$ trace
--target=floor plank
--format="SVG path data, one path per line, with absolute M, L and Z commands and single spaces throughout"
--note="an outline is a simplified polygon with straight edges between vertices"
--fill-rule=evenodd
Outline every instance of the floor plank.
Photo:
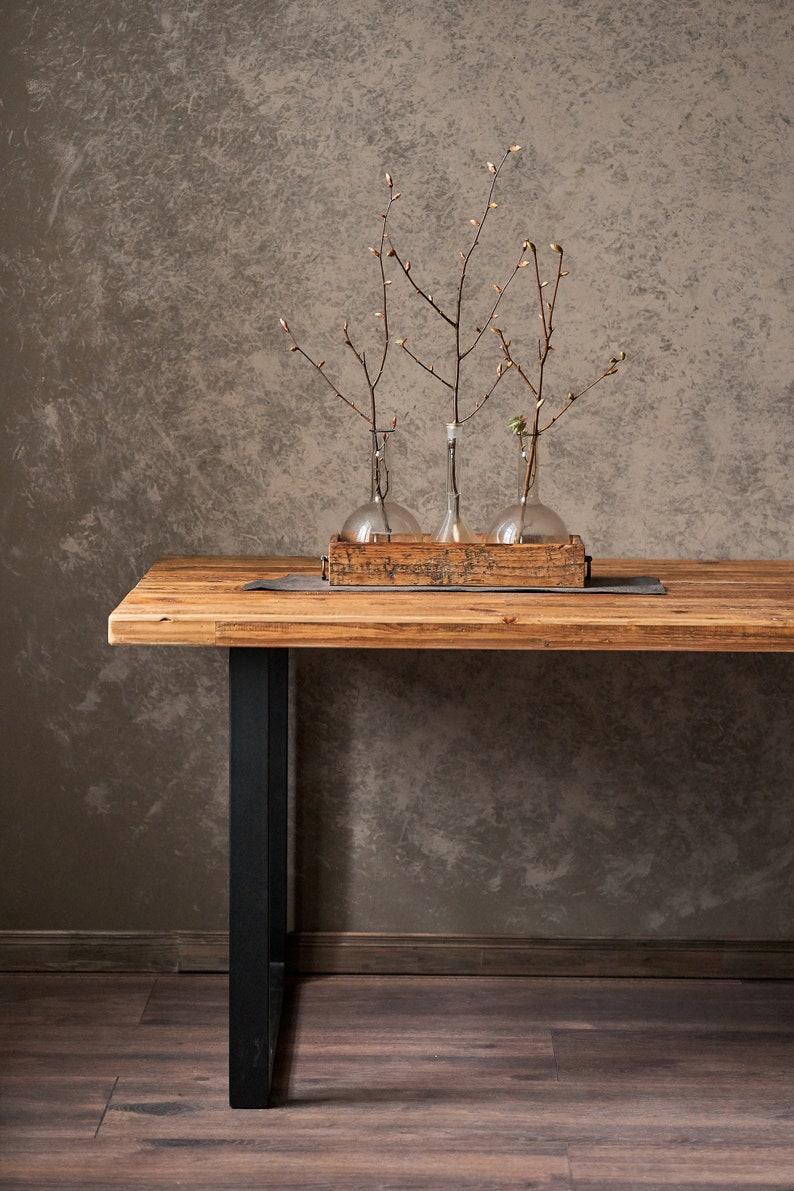
M 94 1138 L 100 1126 L 115 1085 L 115 1078 L 96 1079 L 80 1076 L 32 1078 L 30 1073 L 16 1076 L 0 1072 L 0 1153 L 11 1139 L 26 1137 L 39 1137 L 50 1140 L 58 1138 Z
M 553 1038 L 560 1082 L 598 1079 L 606 1087 L 616 1083 L 658 1087 L 662 1083 L 673 1083 L 680 1088 L 694 1083 L 701 1086 L 715 1080 L 741 1088 L 754 1083 L 786 1090 L 794 1102 L 794 1033 L 725 1029 L 675 1031 L 669 1028 L 645 1030 L 554 1030 Z
M 763 1145 L 735 1147 L 729 1144 L 691 1144 L 680 1146 L 654 1146 L 633 1148 L 630 1152 L 620 1146 L 572 1147 L 571 1155 L 575 1190 L 581 1191 L 635 1191 L 639 1186 L 645 1191 L 666 1191 L 688 1189 L 700 1191 L 755 1191 L 762 1188 L 789 1191 L 794 1187 L 794 1145 Z
M 144 1026 L 114 1026 L 104 1021 L 92 1029 L 82 1026 L 39 1026 L 34 1033 L 21 1040 L 17 1027 L 0 1026 L 0 1071 L 18 1075 L 29 1072 L 37 1077 L 80 1075 L 98 1077 L 116 1076 L 122 1071 L 138 1074 L 155 1069 L 165 1073 L 170 1069 L 195 1070 L 197 1074 L 211 1072 L 225 1066 L 227 1050 L 226 1032 L 194 1026 L 171 1032 Z
M 260 1139 L 272 1135 L 300 1146 L 320 1132 L 324 1138 L 357 1139 L 364 1127 L 372 1137 L 395 1132 L 419 1145 L 423 1137 L 440 1134 L 464 1146 L 470 1138 L 489 1134 L 504 1144 L 537 1142 L 687 1145 L 694 1138 L 709 1144 L 729 1138 L 745 1145 L 794 1143 L 790 1092 L 771 1089 L 739 1090 L 722 1084 L 683 1091 L 675 1086 L 638 1093 L 636 1087 L 606 1089 L 598 1082 L 574 1086 L 537 1082 L 520 1087 L 511 1082 L 482 1094 L 437 1096 L 431 1089 L 420 1089 L 412 1099 L 369 1097 L 365 1089 L 340 1087 L 323 1098 L 290 1098 L 265 1114 L 231 1112 L 227 1106 L 224 1081 L 168 1083 L 120 1079 L 101 1130 L 105 1139 Z
M 103 975 L 63 973 L 0 973 L 0 1021 L 5 1026 L 25 1026 L 92 1025 L 104 1019 L 118 1025 L 138 1025 L 157 982 L 151 975 Z
M 308 1008 L 307 1021 L 312 1022 L 320 1012 L 337 1022 L 379 1014 L 387 997 L 391 1019 L 414 1022 L 423 1015 L 473 1014 L 482 1024 L 514 1016 L 527 1024 L 558 1028 L 587 1028 L 634 1029 L 640 1024 L 655 1028 L 667 1024 L 679 1029 L 692 1029 L 794 1030 L 794 981 L 764 981 L 608 978 L 440 977 L 423 978 L 409 977 L 358 976 L 354 977 L 310 977 L 301 980 L 296 991 L 300 1002 Z M 153 1012 L 173 978 L 158 981 L 147 1012 Z
M 277 1075 L 277 1107 L 267 1111 L 232 1111 L 227 1104 L 227 978 L 220 976 L 103 977 L 69 977 L 48 976 L 0 979 L 0 1061 L 0 1188 L 195 1188 L 199 1191 L 229 1188 L 553 1188 L 557 1191 L 707 1190 L 794 1191 L 794 1019 L 790 982 L 400 977 L 315 977 L 297 982 L 289 1002 Z
M 0 1170 L 0 1188 L 111 1188 L 116 1191 L 186 1187 L 194 1191 L 238 1191 L 242 1188 L 298 1188 L 311 1189 L 344 1188 L 353 1191 L 409 1191 L 413 1189 L 456 1188 L 486 1191 L 518 1187 L 571 1191 L 568 1157 L 556 1147 L 529 1147 L 519 1154 L 497 1153 L 490 1144 L 484 1151 L 472 1146 L 463 1151 L 402 1146 L 377 1147 L 363 1138 L 356 1147 L 333 1150 L 318 1138 L 305 1150 L 281 1149 L 259 1142 L 184 1145 L 145 1143 L 121 1147 L 99 1142 L 90 1149 L 71 1148 L 56 1155 L 17 1151 Z

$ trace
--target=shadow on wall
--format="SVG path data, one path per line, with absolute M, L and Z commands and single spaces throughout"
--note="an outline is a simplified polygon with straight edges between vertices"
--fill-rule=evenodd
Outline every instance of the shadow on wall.
M 794 779 L 789 720 L 794 659 L 784 655 L 435 653 L 354 651 L 342 657 L 324 651 L 297 657 L 298 689 L 297 789 L 299 898 L 296 914 L 298 929 L 511 934 L 538 937 L 786 938 L 789 916 L 771 921 L 767 904 L 791 874 Z

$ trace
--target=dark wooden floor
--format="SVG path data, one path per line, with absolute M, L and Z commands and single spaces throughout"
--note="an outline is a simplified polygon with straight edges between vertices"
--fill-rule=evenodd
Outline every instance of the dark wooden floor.
M 264 1112 L 232 1112 L 226 1102 L 226 979 L 221 976 L 137 976 L 0 974 L 0 1186 L 6 1188 L 478 1188 L 632 1189 L 794 1189 L 794 984 L 783 982 L 404 977 L 316 977 L 296 984 L 287 1026 L 277 1108 Z

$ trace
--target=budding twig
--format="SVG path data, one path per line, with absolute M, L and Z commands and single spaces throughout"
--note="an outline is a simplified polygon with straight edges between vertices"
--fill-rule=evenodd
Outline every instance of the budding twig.
M 326 383 L 334 391 L 335 396 L 371 425 L 371 417 L 364 412 L 350 399 L 344 395 L 324 370 L 325 361 L 316 361 L 296 342 L 285 320 L 283 318 L 278 321 L 291 341 L 290 350 L 296 352 L 302 356 L 315 368 Z
M 396 341 L 418 365 L 441 381 L 452 393 L 452 421 L 457 424 L 470 419 L 490 396 L 501 378 L 501 373 L 490 389 L 469 414 L 461 419 L 460 412 L 463 362 L 480 340 L 493 318 L 505 292 L 520 268 L 524 267 L 525 243 L 521 256 L 503 287 L 495 287 L 497 295 L 487 318 L 477 330 L 475 339 L 466 347 L 462 341 L 462 315 L 468 268 L 473 254 L 477 248 L 488 216 L 497 206 L 493 199 L 496 184 L 505 162 L 511 154 L 519 152 L 521 146 L 513 144 L 504 153 L 498 164 L 488 161 L 487 166 L 491 179 L 484 210 L 480 218 L 469 220 L 476 230 L 467 250 L 459 253 L 461 262 L 453 313 L 448 313 L 413 275 L 410 260 L 399 253 L 390 234 L 388 256 L 394 257 L 402 273 L 414 290 L 452 330 L 454 349 L 454 371 L 452 380 L 445 379 L 410 349 L 406 347 L 406 339 Z
M 611 358 L 606 368 L 594 379 L 577 392 L 568 392 L 565 405 L 542 426 L 539 414 L 546 400 L 543 391 L 546 366 L 549 354 L 553 349 L 551 342 L 554 330 L 554 316 L 561 279 L 569 274 L 562 268 L 564 254 L 563 249 L 557 242 L 549 245 L 558 258 L 551 299 L 544 299 L 544 290 L 549 284 L 541 279 L 536 246 L 529 241 L 524 241 L 534 258 L 540 317 L 544 333 L 538 343 L 537 371 L 534 380 L 513 353 L 511 343 L 499 327 L 491 328 L 499 339 L 506 363 L 529 389 L 534 399 L 534 409 L 530 427 L 524 415 L 510 419 L 510 428 L 519 437 L 522 455 L 526 462 L 522 499 L 526 499 L 535 481 L 537 466 L 537 442 L 540 436 L 551 428 L 576 401 L 606 377 L 617 374 L 619 363 L 626 359 L 626 354 L 622 351 Z M 526 438 L 530 439 L 528 447 L 525 443 Z

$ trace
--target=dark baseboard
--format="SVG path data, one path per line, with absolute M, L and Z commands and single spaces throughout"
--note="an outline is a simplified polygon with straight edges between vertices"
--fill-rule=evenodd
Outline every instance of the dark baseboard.
M 729 978 L 794 979 L 794 942 L 594 939 L 528 939 L 510 936 L 469 936 L 302 933 L 291 937 L 291 965 L 294 970 L 310 973 L 348 973 L 531 976 Z
M 290 968 L 305 974 L 400 974 L 526 976 L 725 978 L 740 979 L 794 979 L 794 941 L 593 939 L 528 939 L 511 936 L 392 934 L 336 932 L 297 932 L 290 937 Z M 0 931 L 0 971 L 125 972 L 228 972 L 228 935 L 224 932 L 44 932 Z
M 207 972 L 228 970 L 228 935 L 224 932 L 176 932 L 0 931 L 0 971 L 123 972 Z

